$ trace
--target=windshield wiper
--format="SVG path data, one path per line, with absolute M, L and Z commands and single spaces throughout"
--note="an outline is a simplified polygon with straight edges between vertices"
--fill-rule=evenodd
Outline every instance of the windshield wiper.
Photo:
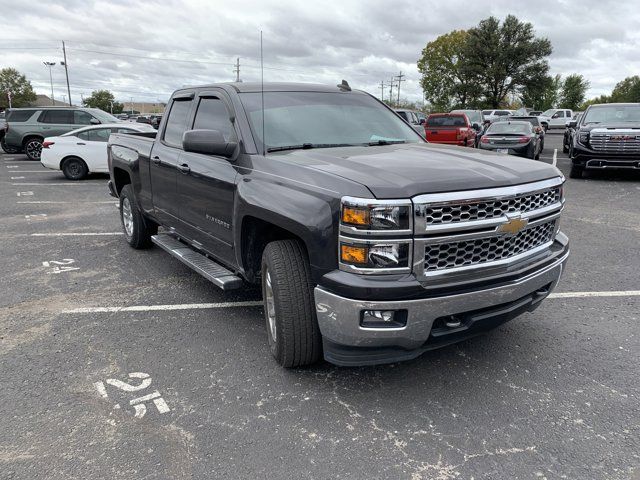
M 325 148 L 343 147 L 350 146 L 356 146 L 359 144 L 341 143 L 313 144 L 312 143 L 305 143 L 297 145 L 280 146 L 274 147 L 269 147 L 266 152 L 272 152 L 281 151 L 302 149 Z
M 406 143 L 406 140 L 387 140 L 382 139 L 374 141 L 368 143 L 369 146 L 387 145 L 396 144 L 402 144 Z

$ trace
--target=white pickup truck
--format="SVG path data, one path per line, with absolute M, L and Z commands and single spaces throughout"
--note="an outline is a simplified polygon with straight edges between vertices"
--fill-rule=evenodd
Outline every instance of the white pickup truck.
M 538 117 L 545 130 L 549 128 L 565 128 L 567 122 L 573 119 L 574 113 L 571 109 L 548 109 L 540 115 Z

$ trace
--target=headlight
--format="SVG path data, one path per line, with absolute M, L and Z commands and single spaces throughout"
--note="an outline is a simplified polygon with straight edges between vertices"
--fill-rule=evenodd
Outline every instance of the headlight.
M 340 266 L 343 270 L 361 273 L 401 273 L 410 271 L 410 264 L 412 241 L 410 240 L 377 241 L 361 240 L 341 237 L 339 244 Z
M 586 144 L 588 142 L 589 138 L 589 132 L 580 132 L 579 135 L 579 139 L 580 143 Z
M 412 227 L 412 217 L 411 202 L 407 200 L 394 200 L 382 201 L 354 198 L 345 196 L 342 200 L 340 222 L 342 231 L 354 233 L 362 233 L 369 232 L 373 235 L 378 234 L 396 233 L 407 234 L 411 233 Z

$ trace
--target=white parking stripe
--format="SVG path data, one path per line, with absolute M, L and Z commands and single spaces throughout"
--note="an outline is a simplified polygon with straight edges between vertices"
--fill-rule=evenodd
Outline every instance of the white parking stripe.
M 630 291 L 598 291 L 572 292 L 554 293 L 550 294 L 548 298 L 577 298 L 600 297 L 627 297 L 640 296 L 640 290 L 632 290 Z
M 159 311 L 168 310 L 212 309 L 227 308 L 250 307 L 263 306 L 262 301 L 244 301 L 242 302 L 201 303 L 191 304 L 148 305 L 143 305 L 124 307 L 87 307 L 65 310 L 61 313 L 71 314 L 86 313 L 102 313 L 125 312 Z
M 123 232 L 66 232 L 62 233 L 34 233 L 29 236 L 36 237 L 50 237 L 73 236 L 106 236 L 123 235 Z
M 185 304 L 145 305 L 130 306 L 126 307 L 83 307 L 61 311 L 66 314 L 103 313 L 128 312 L 162 311 L 181 310 L 214 309 L 248 307 L 257 307 L 263 305 L 262 301 L 244 301 L 240 302 L 203 303 Z M 551 294 L 548 298 L 552 299 L 567 298 L 608 297 L 640 296 L 640 290 L 633 290 L 631 291 L 569 292 Z
M 78 204 L 78 202 L 70 201 L 18 201 L 17 204 Z M 117 204 L 117 199 L 110 201 L 83 201 L 82 204 L 110 204 L 116 202 Z
M 53 183 L 26 183 L 23 182 L 19 183 L 11 183 L 11 185 L 18 186 L 22 185 L 23 186 L 70 186 L 93 185 L 97 182 L 86 183 L 82 182 L 75 182 Z
M 62 174 L 62 172 L 58 171 L 50 170 L 46 170 L 42 169 L 44 170 L 17 170 L 11 173 L 41 173 L 58 174 Z

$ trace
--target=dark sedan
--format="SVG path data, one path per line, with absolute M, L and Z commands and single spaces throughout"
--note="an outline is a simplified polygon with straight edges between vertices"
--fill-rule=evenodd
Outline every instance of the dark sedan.
M 540 135 L 535 131 L 533 126 L 527 121 L 505 121 L 491 124 L 481 139 L 479 148 L 487 150 L 491 150 L 501 153 L 522 156 L 532 159 L 538 159 L 541 151 L 541 144 Z
M 540 150 L 541 153 L 544 149 L 545 135 L 545 131 L 542 124 L 537 116 L 532 116 L 514 116 L 510 117 L 510 120 L 517 121 L 525 121 L 529 122 L 533 126 L 534 132 L 538 133 L 541 143 Z

